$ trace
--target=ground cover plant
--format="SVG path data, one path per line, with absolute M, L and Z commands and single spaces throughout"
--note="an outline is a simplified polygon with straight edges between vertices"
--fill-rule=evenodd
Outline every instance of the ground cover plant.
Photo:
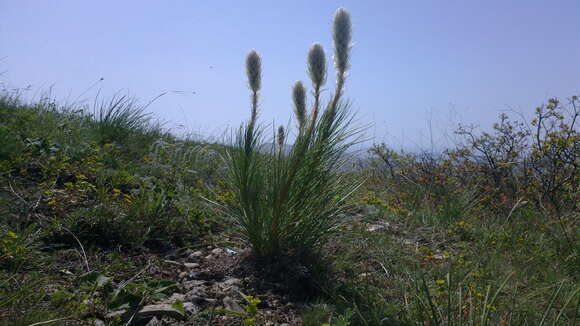
M 394 151 L 385 144 L 373 145 L 360 167 L 346 168 L 346 151 L 358 136 L 344 93 L 352 34 L 349 12 L 339 8 L 333 21 L 335 88 L 325 102 L 326 56 L 320 44 L 312 45 L 307 60 L 313 98 L 309 105 L 305 84 L 297 81 L 292 90 L 295 123 L 281 127 L 265 126 L 258 121 L 262 62 L 257 52 L 251 52 L 246 60 L 251 99 L 250 119 L 221 143 L 179 138 L 165 131 L 137 100 L 121 95 L 87 105 L 65 106 L 48 96 L 32 103 L 23 102 L 17 93 L 3 89 L 0 94 L 0 325 L 492 325 L 577 325 L 580 317 L 578 204 L 580 200 L 578 97 L 551 100 L 536 109 L 532 121 L 501 116 L 490 132 L 480 132 L 470 126 L 459 126 L 457 132 L 464 140 L 443 153 L 407 153 Z

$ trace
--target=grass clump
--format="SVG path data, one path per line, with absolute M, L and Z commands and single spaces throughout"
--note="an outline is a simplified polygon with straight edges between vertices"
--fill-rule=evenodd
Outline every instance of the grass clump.
M 247 57 L 246 62 L 251 98 L 251 115 L 249 121 L 240 127 L 226 155 L 227 181 L 234 193 L 234 199 L 221 206 L 239 227 L 243 238 L 249 242 L 255 255 L 261 257 L 272 257 L 282 253 L 309 251 L 322 243 L 339 221 L 336 216 L 344 210 L 347 198 L 357 187 L 357 183 L 345 179 L 339 170 L 344 163 L 347 149 L 354 143 L 353 137 L 360 131 L 351 127 L 353 116 L 347 103 L 342 100 L 351 44 L 351 27 L 349 14 L 343 9 L 338 9 L 334 19 L 335 58 L 337 78 L 335 91 L 325 109 L 321 110 L 321 90 L 326 80 L 326 61 L 324 51 L 319 44 L 312 45 L 308 58 L 308 69 L 313 85 L 314 103 L 310 112 L 306 113 L 306 92 L 301 82 L 296 83 L 293 90 L 297 127 L 294 144 L 286 151 L 289 132 L 280 126 L 276 139 L 269 141 L 264 135 L 265 127 L 258 122 L 258 103 L 261 86 L 261 57 L 253 50 Z
M 132 98 L 126 95 L 116 95 L 108 100 L 104 100 L 95 103 L 94 111 L 94 128 L 98 136 L 98 140 L 102 144 L 124 141 L 130 134 L 139 131 L 144 133 L 152 130 L 151 122 L 151 118 L 149 114 L 145 112 L 146 106 L 140 105 Z

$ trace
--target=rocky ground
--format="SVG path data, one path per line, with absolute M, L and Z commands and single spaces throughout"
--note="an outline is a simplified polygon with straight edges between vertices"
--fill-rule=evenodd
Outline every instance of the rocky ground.
M 314 271 L 290 258 L 276 261 L 257 261 L 251 257 L 249 249 L 242 249 L 238 246 L 208 245 L 200 248 L 180 250 L 161 256 L 155 256 L 157 263 L 150 263 L 140 272 L 150 278 L 163 278 L 177 281 L 177 286 L 172 293 L 162 300 L 148 302 L 138 310 L 122 309 L 109 312 L 103 319 L 96 319 L 96 325 L 120 319 L 131 324 L 152 326 L 161 325 L 257 325 L 275 326 L 302 325 L 301 314 L 311 298 L 321 284 Z M 379 221 L 365 222 L 361 213 L 372 214 L 363 210 L 348 223 L 344 225 L 345 230 L 360 227 L 370 233 L 389 233 L 401 243 L 401 247 L 411 250 L 419 243 L 428 240 L 411 238 L 398 224 Z M 251 304 L 251 297 L 260 300 L 257 306 L 257 313 L 252 316 L 248 313 L 248 308 Z M 339 249 L 340 244 L 331 242 L 326 248 L 328 255 Z
M 309 282 L 306 267 L 296 266 L 278 266 L 275 271 L 264 271 L 264 277 L 260 277 L 256 270 L 261 263 L 254 261 L 250 258 L 248 250 L 239 250 L 226 247 L 208 246 L 200 249 L 189 249 L 165 256 L 161 259 L 157 257 L 157 263 L 147 265 L 140 273 L 150 278 L 156 275 L 165 279 L 177 280 L 175 291 L 162 300 L 149 302 L 138 310 L 121 309 L 110 312 L 104 316 L 104 320 L 97 318 L 95 324 L 103 325 L 117 319 L 137 325 L 198 325 L 202 322 L 208 325 L 240 325 L 250 318 L 247 309 L 250 304 L 249 295 L 260 300 L 254 322 L 261 325 L 301 325 L 298 312 L 300 297 L 304 294 L 300 288 L 300 281 Z M 304 274 L 300 275 L 301 268 Z M 310 290 L 304 287 L 304 291 Z

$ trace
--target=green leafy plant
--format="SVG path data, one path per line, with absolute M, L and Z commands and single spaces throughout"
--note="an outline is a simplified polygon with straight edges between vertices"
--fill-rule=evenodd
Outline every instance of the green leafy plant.
M 9 231 L 0 236 L 0 267 L 5 262 L 9 262 L 20 261 L 25 253 L 27 249 L 22 245 L 18 235 L 15 232 Z
M 274 256 L 282 252 L 310 250 L 320 244 L 339 221 L 335 216 L 344 211 L 347 197 L 358 187 L 357 181 L 347 180 L 340 170 L 346 160 L 347 149 L 356 142 L 360 129 L 351 128 L 353 117 L 346 102 L 342 100 L 344 86 L 349 65 L 351 42 L 351 22 L 349 13 L 341 8 L 335 13 L 333 31 L 335 55 L 336 83 L 334 93 L 323 111 L 321 100 L 322 89 L 326 81 L 326 58 L 321 44 L 313 44 L 308 55 L 308 70 L 313 88 L 314 103 L 309 113 L 306 108 L 306 90 L 301 82 L 296 83 L 293 90 L 293 98 L 297 123 L 296 137 L 292 146 L 286 146 L 289 132 L 281 126 L 274 140 L 266 141 L 264 135 L 265 128 L 258 123 L 258 103 L 261 86 L 261 58 L 256 51 L 250 52 L 246 59 L 246 67 L 251 95 L 251 115 L 249 121 L 240 127 L 231 146 L 226 155 L 227 173 L 226 179 L 235 197 L 221 206 L 240 228 L 241 234 L 250 244 L 256 256 Z
M 109 310 L 115 310 L 128 308 L 138 306 L 150 301 L 159 301 L 169 298 L 167 297 L 177 290 L 177 282 L 166 280 L 142 280 L 121 284 L 112 294 L 112 298 L 108 306 Z
M 256 322 L 256 320 L 255 316 L 257 315 L 258 311 L 258 306 L 262 301 L 259 299 L 252 296 L 247 296 L 246 299 L 247 303 L 244 307 L 244 309 L 248 317 L 244 320 L 244 324 L 247 326 L 254 326 Z
M 34 224 L 32 224 L 15 232 L 10 230 L 6 231 L 0 231 L 0 268 L 4 268 L 8 271 L 17 272 L 24 266 L 30 265 L 34 264 L 35 250 L 36 246 L 35 243 L 38 227 Z

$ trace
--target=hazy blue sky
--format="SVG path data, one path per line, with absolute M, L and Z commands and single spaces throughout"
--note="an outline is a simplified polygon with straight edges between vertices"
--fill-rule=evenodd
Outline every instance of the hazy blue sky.
M 247 118 L 249 110 L 249 99 L 244 70 L 244 57 L 250 49 L 257 49 L 263 56 L 262 120 L 286 123 L 291 115 L 290 89 L 295 80 L 307 80 L 305 61 L 308 48 L 313 42 L 321 42 L 331 58 L 331 18 L 337 7 L 343 6 L 352 13 L 354 28 L 352 67 L 347 93 L 363 124 L 375 122 L 368 134 L 395 145 L 427 144 L 429 119 L 439 143 L 443 143 L 440 133 L 459 121 L 489 126 L 504 109 L 528 112 L 551 96 L 566 97 L 580 93 L 580 1 L 487 0 L 483 1 L 243 1 L 48 1 L 0 0 L 0 71 L 5 71 L 0 80 L 10 87 L 31 87 L 30 95 L 53 85 L 53 95 L 62 100 L 91 99 L 100 88 L 102 94 L 109 95 L 121 89 L 129 92 L 145 102 L 166 90 L 185 91 L 164 96 L 150 107 L 155 115 L 169 122 L 168 127 L 182 124 L 192 131 L 215 135 Z M 101 78 L 105 79 L 88 92 L 82 93 Z M 330 68 L 328 89 L 332 88 L 332 72 Z

